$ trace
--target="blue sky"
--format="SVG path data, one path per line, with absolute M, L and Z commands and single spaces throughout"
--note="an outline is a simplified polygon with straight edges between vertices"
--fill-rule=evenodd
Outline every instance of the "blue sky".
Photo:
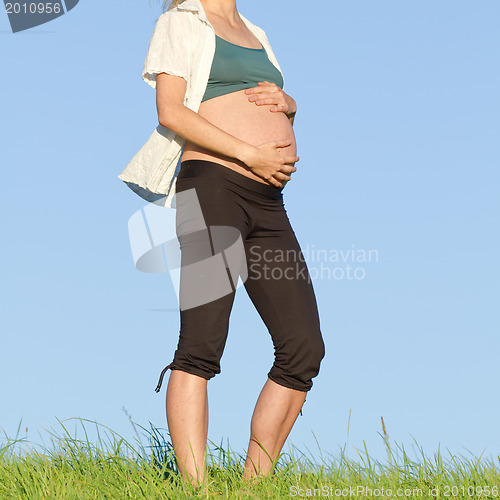
M 315 457 L 333 455 L 346 443 L 348 419 L 351 414 L 347 454 L 355 460 L 364 440 L 370 455 L 383 461 L 387 455 L 380 435 L 383 416 L 390 438 L 412 453 L 416 441 L 428 457 L 439 449 L 465 455 L 500 454 L 498 384 L 499 323 L 498 202 L 500 121 L 499 2 L 451 0 L 402 2 L 398 0 L 321 2 L 310 8 L 298 1 L 257 2 L 238 0 L 239 11 L 266 31 L 285 76 L 285 89 L 299 103 L 294 127 L 301 161 L 284 194 L 286 208 L 313 275 L 327 353 L 284 451 L 291 445 Z M 142 66 L 160 6 L 154 2 L 86 0 L 61 18 L 29 31 L 12 34 L 6 15 L 0 16 L 2 173 L 2 330 L 0 340 L 0 427 L 12 438 L 22 418 L 22 432 L 36 443 L 47 428 L 58 429 L 57 420 L 79 417 L 94 420 L 131 439 L 133 432 L 123 407 L 137 423 L 165 428 L 165 379 L 160 396 L 154 392 L 160 371 L 172 360 L 178 337 L 177 299 L 168 274 L 147 274 L 135 269 L 128 238 L 128 219 L 146 204 L 116 177 L 157 126 L 154 90 L 141 80 Z M 273 361 L 271 338 L 243 289 L 239 289 L 231 318 L 230 331 L 219 374 L 209 382 L 210 440 L 243 454 L 248 443 L 251 413 Z M 319 251 L 330 254 L 352 250 L 376 252 L 377 260 L 353 263 L 362 279 L 341 277 L 348 262 L 326 260 Z

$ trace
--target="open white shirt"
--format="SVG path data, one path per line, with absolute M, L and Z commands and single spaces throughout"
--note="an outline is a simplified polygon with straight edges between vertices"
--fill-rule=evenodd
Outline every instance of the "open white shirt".
M 185 0 L 176 7 L 165 11 L 158 19 L 150 43 L 142 74 L 143 80 L 156 89 L 156 75 L 163 72 L 185 78 L 187 82 L 184 105 L 197 113 L 206 89 L 215 52 L 215 30 L 208 20 L 200 0 Z M 185 139 L 171 130 L 159 124 L 147 141 L 118 176 L 122 180 L 136 193 L 143 198 L 160 206 L 175 208 L 175 185 L 180 166 L 180 160 Z M 266 50 L 269 60 L 282 73 L 264 30 L 250 22 L 240 12 L 240 17 Z

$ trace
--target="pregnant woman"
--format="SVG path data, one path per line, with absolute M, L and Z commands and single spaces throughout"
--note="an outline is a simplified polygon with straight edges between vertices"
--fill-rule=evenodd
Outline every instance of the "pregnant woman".
M 275 359 L 259 397 L 251 421 L 249 446 L 242 479 L 272 474 L 281 450 L 302 408 L 325 353 L 315 295 L 303 256 L 284 207 L 283 188 L 296 170 L 296 144 L 292 126 L 296 109 L 296 102 L 283 91 L 283 76 L 265 33 L 239 13 L 234 0 L 173 0 L 158 20 L 146 60 L 143 77 L 156 90 L 159 124 L 165 128 L 168 145 L 175 152 L 164 156 L 162 165 L 170 168 L 180 157 L 173 154 L 184 146 L 180 163 L 172 184 L 177 200 L 177 232 L 182 254 L 181 279 L 180 336 L 173 360 L 162 372 L 157 388 L 158 393 L 167 368 L 172 370 L 168 381 L 166 403 L 167 420 L 177 463 L 183 479 L 199 484 L 206 479 L 206 448 L 208 425 L 207 381 L 220 372 L 220 361 L 228 334 L 229 318 L 235 294 L 235 280 L 233 275 L 231 291 L 193 305 L 182 304 L 182 296 L 189 298 L 206 285 L 204 274 L 186 276 L 184 268 L 202 254 L 205 241 L 196 233 L 181 230 L 199 206 L 207 228 L 228 227 L 237 230 L 243 244 L 247 274 L 244 286 L 273 340 Z M 210 278 L 214 289 L 231 277 L 228 264 L 225 273 Z M 241 360 L 241 366 L 252 376 L 252 360 Z M 162 184 L 160 175 L 168 175 L 158 168 L 156 188 Z M 196 197 L 181 197 L 188 192 L 196 193 Z

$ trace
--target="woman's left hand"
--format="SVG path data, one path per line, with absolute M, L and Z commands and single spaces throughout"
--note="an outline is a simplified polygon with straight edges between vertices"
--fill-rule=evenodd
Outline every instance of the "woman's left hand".
M 280 87 L 273 83 L 266 81 L 258 82 L 258 87 L 246 88 L 245 93 L 249 95 L 249 101 L 253 102 L 257 105 L 273 105 L 270 109 L 271 112 L 282 112 L 289 116 L 296 114 L 296 104 L 293 98 L 286 94 Z

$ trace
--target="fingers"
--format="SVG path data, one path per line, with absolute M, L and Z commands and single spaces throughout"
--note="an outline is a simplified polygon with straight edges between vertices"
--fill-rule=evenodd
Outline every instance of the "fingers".
M 292 164 L 297 162 L 301 159 L 297 156 L 284 156 L 283 159 L 284 164 Z
M 258 87 L 253 87 L 245 89 L 244 93 L 249 94 L 256 94 L 265 92 L 268 93 L 273 93 L 280 92 L 281 88 L 274 84 L 261 85 L 260 82 Z
M 263 95 L 257 96 L 255 95 L 249 98 L 249 102 L 253 102 L 257 105 L 284 105 L 283 99 L 279 98 L 278 94 L 265 94 Z
M 274 185 L 279 185 L 279 187 L 283 187 L 283 181 L 287 181 L 287 182 L 291 180 L 291 174 L 297 170 L 296 166 L 290 165 L 285 164 L 280 167 L 279 171 L 275 172 L 269 180 L 268 178 L 268 182 L 271 182 L 272 179 L 277 179 L 279 180 L 278 184 L 273 182 Z M 298 161 L 298 157 L 289 157 L 295 159 Z
M 290 176 L 285 174 L 282 172 L 278 172 L 274 174 L 274 177 L 281 181 L 285 180 L 287 181 L 291 180 L 291 178 Z
M 298 169 L 294 166 L 285 164 L 280 168 L 280 172 L 287 174 L 290 174 L 296 171 Z
M 285 114 L 288 110 L 288 107 L 285 105 L 277 105 L 271 108 L 270 109 L 271 112 L 285 112 Z
M 273 176 L 272 176 L 268 179 L 268 182 L 277 187 L 283 187 L 281 182 L 278 180 Z
M 283 140 L 273 141 L 269 143 L 269 144 L 276 148 L 283 148 L 288 146 L 292 143 L 291 139 L 281 139 Z
M 277 98 L 269 98 L 263 99 L 255 97 L 248 98 L 250 103 L 253 103 L 257 106 L 268 106 L 279 107 L 281 111 L 288 111 L 288 105 L 281 100 Z
M 277 140 L 268 142 L 257 146 L 260 149 L 267 149 L 269 148 L 274 149 L 285 148 L 291 145 L 292 143 L 291 139 L 280 139 L 282 140 Z M 297 157 L 293 157 L 291 158 L 295 158 Z
M 266 81 L 261 81 L 263 82 L 258 82 L 258 85 L 261 86 L 271 86 L 277 89 L 279 89 L 279 87 L 274 83 L 273 83 Z

